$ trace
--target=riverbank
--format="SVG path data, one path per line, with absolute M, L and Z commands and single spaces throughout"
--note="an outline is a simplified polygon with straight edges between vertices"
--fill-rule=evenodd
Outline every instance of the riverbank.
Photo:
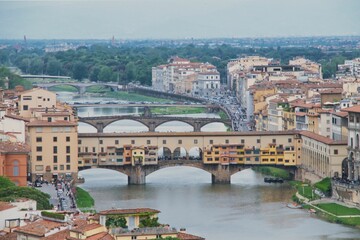
M 130 93 L 122 91 L 117 91 L 119 92 L 107 92 L 105 93 L 105 97 L 109 97 L 119 99 L 117 100 L 121 100 L 133 102 L 162 102 L 160 103 L 167 102 L 171 102 L 171 100 L 162 98 L 159 98 L 142 95 L 134 93 Z
M 285 180 L 289 180 L 293 179 L 293 176 L 286 170 L 274 167 L 262 166 L 252 167 L 253 170 L 260 173 L 264 175 L 275 177 L 277 178 L 281 178 Z
M 206 113 L 206 109 L 202 107 L 194 107 L 188 106 L 190 107 L 183 106 L 185 107 L 151 107 L 150 109 L 152 114 L 164 115 L 168 115 L 187 114 L 193 114 Z
M 292 200 L 303 205 L 303 208 L 309 210 L 311 213 L 328 222 L 341 224 L 358 228 L 360 228 L 360 209 L 352 207 L 342 202 L 339 202 L 333 199 L 329 198 L 322 198 L 317 194 L 313 194 L 319 186 L 328 191 L 328 180 L 324 179 L 313 186 L 299 182 L 295 184 L 297 191 L 292 198 Z
M 76 203 L 78 208 L 83 211 L 86 211 L 94 209 L 95 201 L 91 195 L 85 190 L 79 187 L 76 187 Z

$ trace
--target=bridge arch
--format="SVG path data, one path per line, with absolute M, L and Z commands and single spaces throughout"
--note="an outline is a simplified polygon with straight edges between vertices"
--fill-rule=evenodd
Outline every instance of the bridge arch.
M 79 121 L 78 124 L 78 132 L 81 133 L 97 133 L 98 131 L 97 126 L 96 126 L 92 124 L 87 122 Z
M 74 88 L 75 91 L 80 92 L 80 87 L 73 84 L 64 82 L 65 83 L 53 84 L 53 85 L 48 87 L 48 90 L 51 91 L 54 87 L 65 86 L 69 86 L 73 88 Z M 63 91 L 67 92 L 66 90 Z
M 190 132 L 194 131 L 195 126 L 190 122 L 185 120 L 177 119 L 173 119 L 171 120 L 166 120 L 162 121 L 157 124 L 154 125 L 155 129 L 155 131 L 162 132 L 167 132 L 165 131 L 158 131 L 161 130 L 161 127 L 168 127 L 165 125 L 171 125 L 171 123 L 181 123 L 185 125 L 181 126 L 181 129 L 178 130 L 178 132 Z M 176 132 L 177 130 L 176 128 L 172 128 L 174 129 L 172 130 Z M 188 128 L 191 127 L 192 127 L 192 129 Z M 189 129 L 186 129 L 187 128 Z
M 200 131 L 204 132 L 205 131 L 204 127 L 210 127 L 208 126 L 213 125 L 212 129 L 209 131 L 226 131 L 229 127 L 231 130 L 231 126 L 227 123 L 226 122 L 221 120 L 222 119 L 214 119 L 214 121 L 207 123 L 201 124 L 200 127 Z M 219 124 L 223 124 L 225 127 L 225 129 L 221 129 L 222 126 Z
M 171 150 L 167 147 L 160 147 L 158 150 L 158 160 L 171 160 L 172 158 L 172 154 Z
M 104 87 L 111 90 L 112 91 L 116 91 L 117 89 L 118 88 L 108 84 L 101 84 L 97 83 L 99 84 L 93 84 L 86 86 L 84 86 L 85 92 L 94 87 L 100 87 L 98 86 Z
M 104 132 L 123 132 L 125 131 L 112 131 L 116 128 L 127 127 L 128 131 L 125 132 L 143 132 L 149 131 L 149 126 L 145 123 L 139 119 L 125 118 L 123 119 L 119 119 L 112 121 L 107 122 L 103 129 Z M 125 124 L 120 124 L 123 123 Z
M 183 147 L 178 147 L 174 149 L 173 154 L 173 159 L 175 160 L 186 159 L 188 158 L 188 154 L 187 150 Z

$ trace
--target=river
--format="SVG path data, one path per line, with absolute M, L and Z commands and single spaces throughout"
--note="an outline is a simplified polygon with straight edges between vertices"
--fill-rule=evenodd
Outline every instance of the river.
M 202 236 L 209 240 L 246 239 L 273 239 L 282 240 L 313 239 L 317 240 L 334 239 L 360 239 L 360 230 L 331 223 L 318 219 L 304 210 L 289 209 L 285 206 L 295 191 L 287 184 L 267 184 L 263 182 L 263 176 L 249 169 L 240 172 L 232 176 L 230 185 L 212 185 L 210 174 L 202 170 L 189 167 L 171 167 L 154 172 L 146 178 L 147 185 L 135 186 L 127 186 L 127 176 L 118 172 L 104 169 L 92 169 L 79 172 L 85 179 L 85 183 L 80 185 L 92 195 L 95 200 L 95 209 L 100 210 L 112 208 L 129 208 L 148 207 L 160 210 L 159 221 L 178 228 L 185 227 L 189 233 Z M 90 107 L 77 109 L 79 116 L 95 116 L 121 114 L 141 114 L 142 108 L 128 108 Z M 105 132 L 119 132 L 146 131 L 148 130 L 133 122 L 125 122 L 121 121 L 112 126 L 105 128 Z M 180 123 L 174 122 L 167 126 L 163 126 L 162 131 L 170 131 L 193 130 Z M 210 131 L 224 131 L 223 126 L 209 125 L 203 130 Z M 84 125 L 79 127 L 79 132 L 91 132 L 95 131 L 89 126 Z
M 202 170 L 189 167 L 172 167 L 157 171 L 146 178 L 147 184 L 142 186 L 127 186 L 127 176 L 114 171 L 102 169 L 92 169 L 79 172 L 85 179 L 85 183 L 80 186 L 85 189 L 95 198 L 95 209 L 100 210 L 112 208 L 129 208 L 148 207 L 160 210 L 159 221 L 178 228 L 185 227 L 189 233 L 202 236 L 209 240 L 242 239 L 275 239 L 279 240 L 312 239 L 322 240 L 327 239 L 360 239 L 360 230 L 347 227 L 337 224 L 329 223 L 312 216 L 306 210 L 290 209 L 285 206 L 294 192 L 288 184 L 269 184 L 263 183 L 263 176 L 250 170 L 245 170 L 232 176 L 232 185 L 211 185 L 211 175 Z

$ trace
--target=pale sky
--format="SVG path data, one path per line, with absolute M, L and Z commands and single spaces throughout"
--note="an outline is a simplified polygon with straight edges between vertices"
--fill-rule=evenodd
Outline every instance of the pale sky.
M 37 1 L 6 1 L 0 0 L 0 39 L 22 39 L 24 34 L 29 39 L 110 39 L 113 35 L 117 39 L 162 38 L 207 38 L 230 37 L 263 37 L 360 35 L 360 0 L 133 0 L 89 1 L 84 0 L 70 1 L 55 1 L 51 0 Z

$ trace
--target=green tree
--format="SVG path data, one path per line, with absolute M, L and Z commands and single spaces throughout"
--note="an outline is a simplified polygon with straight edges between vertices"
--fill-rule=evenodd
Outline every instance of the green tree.
M 110 67 L 104 66 L 103 66 L 100 71 L 98 77 L 99 81 L 104 82 L 108 82 L 112 80 L 112 69 Z
M 35 75 L 39 74 L 43 74 L 44 66 L 44 64 L 40 57 L 39 59 L 38 57 L 33 59 L 32 58 L 30 65 L 30 71 L 28 71 L 32 74 L 36 74 Z
M 73 64 L 72 72 L 73 78 L 81 81 L 83 79 L 87 76 L 87 69 L 85 64 L 79 61 L 78 61 Z
M 46 71 L 47 69 L 47 74 L 52 75 L 61 75 L 61 72 L 62 66 L 61 62 L 56 59 L 53 58 L 51 59 L 47 62 L 47 66 Z
M 16 185 L 9 179 L 5 177 L 0 176 L 0 189 L 2 188 L 13 187 Z
M 101 70 L 102 69 L 98 66 L 94 66 L 92 69 L 89 77 L 91 81 L 97 82 L 99 79 L 99 74 Z
M 128 62 L 130 63 L 126 64 L 125 71 L 126 77 L 128 82 L 130 82 L 136 80 L 137 80 L 136 77 L 136 68 L 134 62 Z
M 150 218 L 148 215 L 147 217 L 140 220 L 139 228 L 140 227 L 156 227 L 160 226 L 160 223 L 158 221 L 158 217 Z
M 106 223 L 105 223 L 107 227 L 114 228 L 116 227 L 127 228 L 127 222 L 125 218 L 123 217 L 110 216 L 108 217 L 107 218 Z

